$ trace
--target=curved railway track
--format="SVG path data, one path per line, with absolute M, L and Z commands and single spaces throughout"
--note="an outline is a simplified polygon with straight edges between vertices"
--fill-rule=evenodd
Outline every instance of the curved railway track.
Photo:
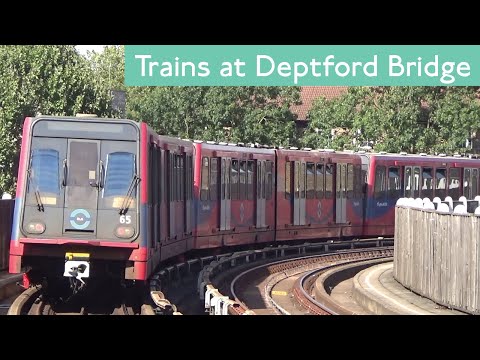
M 249 279 L 258 284 L 259 272 L 263 271 L 263 277 L 270 282 L 262 284 L 267 294 L 271 294 L 276 284 L 291 273 L 316 269 L 322 262 L 326 272 L 328 266 L 352 260 L 355 255 L 357 260 L 364 258 L 377 257 L 393 249 L 382 247 L 393 244 L 393 239 L 376 238 L 368 239 L 341 241 L 330 241 L 321 243 L 293 245 L 283 245 L 255 250 L 247 250 L 231 253 L 205 256 L 201 258 L 192 258 L 184 262 L 175 264 L 162 269 L 155 273 L 150 280 L 150 300 L 147 304 L 132 306 L 126 302 L 110 297 L 110 307 L 98 307 L 99 298 L 87 305 L 68 307 L 65 303 L 53 301 L 45 295 L 41 287 L 33 287 L 23 291 L 13 302 L 7 313 L 11 315 L 88 315 L 103 314 L 126 315 L 146 315 L 181 314 L 176 308 L 188 314 L 227 314 L 251 314 L 256 313 L 244 303 L 239 292 L 244 292 L 248 285 Z M 268 306 L 270 313 L 282 313 L 282 306 L 276 306 L 273 296 L 260 296 Z M 220 296 L 225 306 L 221 311 L 212 311 L 211 306 L 215 296 Z M 302 291 L 296 290 L 298 299 L 302 299 Z M 218 292 L 215 286 L 223 293 Z
M 60 301 L 56 301 L 45 296 L 42 290 L 42 286 L 33 286 L 24 291 L 14 300 L 9 309 L 7 315 L 141 315 L 153 315 L 154 312 L 151 306 L 145 304 L 141 306 L 129 304 L 123 301 L 116 303 L 82 306 L 75 304 L 66 304 Z
M 320 315 L 352 315 L 365 314 L 365 312 L 352 310 L 349 306 L 345 306 L 341 303 L 336 301 L 331 297 L 332 289 L 336 287 L 340 282 L 352 277 L 365 268 L 387 261 L 391 261 L 393 256 L 393 248 L 391 251 L 385 250 L 385 254 L 377 257 L 373 260 L 363 259 L 358 260 L 354 259 L 335 265 L 326 266 L 306 273 L 297 279 L 293 288 L 293 295 L 295 299 L 309 314 Z
M 393 247 L 362 250 L 349 250 L 333 253 L 309 256 L 272 262 L 255 267 L 242 272 L 235 277 L 231 283 L 229 293 L 240 305 L 244 313 L 249 311 L 258 314 L 314 314 L 318 315 L 331 314 L 343 314 L 352 313 L 333 302 L 325 290 L 325 296 L 315 296 L 315 281 L 319 276 L 336 267 L 355 264 L 359 271 L 371 264 L 372 259 L 390 259 L 393 255 Z M 284 298 L 288 304 L 294 301 L 293 311 L 286 309 L 293 306 L 285 306 L 274 298 L 280 299 Z

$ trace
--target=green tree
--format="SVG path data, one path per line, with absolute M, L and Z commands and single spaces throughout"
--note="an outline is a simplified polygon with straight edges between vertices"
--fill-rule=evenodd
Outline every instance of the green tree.
M 104 47 L 103 51 L 99 53 L 95 52 L 90 52 L 87 54 L 94 72 L 94 81 L 105 89 L 112 90 L 122 90 L 126 92 L 127 88 L 124 84 L 124 46 L 116 45 L 110 45 Z
M 107 46 L 102 53 L 88 54 L 95 75 L 94 80 L 98 87 L 107 94 L 112 89 L 126 91 L 127 107 L 126 117 L 139 121 L 145 121 L 159 133 L 183 138 L 235 142 L 247 142 L 271 145 L 292 145 L 296 144 L 294 117 L 290 110 L 290 105 L 299 102 L 299 87 L 150 87 L 124 87 L 124 46 Z
M 158 87 L 154 88 L 133 88 L 128 94 L 127 109 L 129 118 L 146 121 L 157 131 L 163 134 L 185 138 L 217 141 L 253 143 L 287 146 L 295 142 L 294 134 L 295 130 L 294 117 L 289 108 L 292 104 L 298 102 L 299 96 L 299 89 L 294 87 Z
M 73 116 L 77 113 L 92 113 L 102 116 L 111 116 L 110 101 L 92 81 L 93 73 L 89 63 L 83 56 L 79 55 L 73 46 L 61 45 L 63 46 L 0 46 L 0 135 L 0 163 L 1 167 L 0 182 L 0 190 L 13 193 L 15 188 L 18 156 L 21 138 L 22 125 L 25 117 L 40 114 Z
M 309 114 L 311 121 L 302 142 L 305 146 L 316 147 L 325 147 L 329 145 L 335 149 L 354 148 L 368 140 L 374 142 L 374 150 L 393 152 L 407 151 L 411 153 L 424 152 L 432 154 L 442 152 L 452 153 L 466 151 L 466 140 L 480 130 L 480 111 L 478 97 L 478 87 L 352 87 L 343 97 L 330 101 L 321 98 L 315 102 Z M 332 128 L 336 134 L 331 136 Z

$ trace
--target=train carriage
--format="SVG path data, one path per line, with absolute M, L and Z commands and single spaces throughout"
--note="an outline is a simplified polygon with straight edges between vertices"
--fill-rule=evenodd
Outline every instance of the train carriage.
M 448 196 L 457 201 L 462 195 L 469 199 L 473 199 L 478 195 L 479 183 L 480 160 L 456 156 L 431 156 L 424 154 L 395 154 L 377 153 L 375 154 L 366 154 L 370 161 L 368 181 L 367 201 L 364 236 L 391 236 L 394 232 L 394 214 L 396 201 L 401 197 L 426 198 L 432 199 L 438 196 L 442 201 Z
M 24 266 L 41 269 L 44 274 L 64 275 L 80 279 L 102 274 L 119 272 L 127 279 L 145 279 L 147 255 L 142 249 L 145 240 L 141 231 L 141 203 L 137 189 L 139 180 L 143 176 L 141 167 L 140 130 L 138 123 L 128 120 L 110 120 L 40 117 L 26 119 L 24 124 L 10 256 L 10 272 L 19 273 Z
M 18 273 L 31 267 L 35 270 L 28 273 L 26 282 L 37 274 L 53 279 L 65 276 L 80 286 L 89 278 L 114 278 L 130 280 L 146 280 L 161 260 L 186 252 L 189 243 L 193 244 L 194 217 L 193 212 L 193 146 L 190 142 L 158 135 L 144 123 L 137 123 L 130 120 L 42 116 L 37 118 L 27 118 L 24 124 L 10 255 L 9 272 Z
M 277 150 L 277 215 L 276 240 L 308 239 L 361 236 L 363 227 L 364 203 L 363 187 L 364 181 L 362 159 L 358 154 L 348 153 L 337 153 L 332 150 L 298 150 L 294 148 Z
M 195 182 L 198 200 L 196 224 L 196 248 L 202 248 L 226 246 L 273 241 L 274 237 L 275 205 L 275 150 L 229 145 L 225 144 L 219 145 L 201 142 L 196 142 Z
M 144 153 L 149 155 L 145 165 L 145 180 L 142 189 L 145 193 L 145 203 L 147 203 L 148 224 L 145 229 L 148 239 L 149 254 L 152 259 L 149 266 L 149 272 L 153 271 L 160 261 L 185 253 L 188 249 L 193 247 L 194 217 L 193 182 L 194 148 L 190 141 L 170 137 L 156 134 L 153 130 L 142 122 L 142 127 L 145 131 Z

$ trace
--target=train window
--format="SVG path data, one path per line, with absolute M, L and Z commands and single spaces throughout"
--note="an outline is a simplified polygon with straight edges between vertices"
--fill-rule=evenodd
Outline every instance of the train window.
M 426 197 L 430 199 L 433 199 L 433 168 L 422 168 L 422 178 L 421 195 L 422 197 Z
M 386 183 L 386 167 L 384 166 L 376 166 L 375 171 L 374 197 L 377 198 L 381 198 L 385 197 Z
M 103 193 L 103 197 L 116 196 L 126 196 L 129 187 L 135 172 L 135 154 L 124 152 L 115 152 L 107 154 L 106 163 L 106 172 Z M 136 189 L 134 189 L 131 195 L 132 197 L 136 197 Z
M 221 179 L 220 183 L 221 193 L 221 198 L 222 200 L 225 199 L 225 179 L 226 161 L 223 157 L 221 160 L 221 169 L 220 173 Z
M 256 189 L 257 195 L 256 193 L 257 199 L 259 199 L 261 198 L 261 178 L 262 180 L 261 171 L 261 162 L 259 159 L 257 162 L 257 171 L 256 175 L 257 181 L 257 185 Z
M 463 188 L 463 194 L 466 198 L 470 198 L 471 182 L 471 170 L 470 168 L 466 168 L 464 169 Z
M 173 199 L 174 201 L 178 201 L 179 197 L 178 196 L 178 187 L 179 183 L 178 174 L 178 157 L 176 154 L 172 154 L 173 174 Z
M 260 195 L 262 194 L 262 168 L 261 161 L 259 160 L 257 160 L 257 199 L 260 199 Z
M 413 170 L 413 196 L 414 198 L 418 198 L 420 195 L 420 168 L 418 167 L 414 167 Z
M 305 198 L 305 178 L 306 172 L 305 163 L 302 162 L 301 165 L 301 170 L 299 167 L 300 171 L 299 182 L 300 196 L 301 198 Z
M 460 169 L 458 168 L 450 168 L 449 173 L 449 180 L 448 195 L 452 197 L 453 200 L 458 200 L 460 196 Z
M 225 199 L 231 199 L 230 177 L 231 171 L 231 159 L 227 159 L 226 163 L 225 176 L 225 189 L 226 193 L 225 195 Z
M 406 167 L 405 170 L 405 178 L 404 182 L 405 190 L 404 196 L 407 197 L 412 197 L 412 171 L 411 167 Z
M 156 145 L 153 148 L 153 165 L 152 163 L 154 170 L 154 178 L 150 180 L 153 182 L 154 192 L 153 197 L 154 195 L 153 203 L 158 205 L 160 202 L 160 186 L 159 182 L 160 176 L 159 177 L 160 171 L 160 167 L 158 162 L 159 154 L 159 150 Z
M 307 199 L 313 199 L 315 196 L 315 164 L 313 163 L 307 163 L 306 166 L 306 172 L 307 170 L 306 177 L 306 193 Z
M 176 187 L 176 192 L 177 196 L 176 197 L 177 201 L 181 201 L 182 200 L 181 187 L 182 181 L 181 170 L 181 155 L 175 155 L 176 159 L 176 165 L 177 163 L 176 172 L 176 183 L 175 181 Z
M 349 199 L 353 198 L 354 188 L 354 168 L 353 164 L 347 164 L 347 185 L 346 183 L 347 198 Z
M 471 199 L 475 199 L 473 198 L 478 195 L 478 169 L 472 169 L 472 180 L 471 185 L 472 183 L 471 194 Z
M 188 165 L 189 159 L 188 155 L 185 154 L 182 158 L 184 162 L 184 168 L 182 172 L 182 176 L 184 177 L 184 181 L 182 184 L 182 190 L 184 194 L 184 199 L 187 200 L 189 199 L 189 193 L 188 188 L 189 184 L 189 180 Z
M 152 181 L 155 177 L 156 176 L 155 172 L 154 161 L 154 150 L 153 145 L 151 142 L 149 145 L 148 166 L 149 171 L 152 175 L 148 182 L 148 202 L 149 204 L 153 204 L 154 200 L 154 182 Z
M 40 192 L 40 196 L 42 196 L 42 202 L 46 205 L 57 205 L 57 199 L 60 195 L 60 177 L 59 172 L 60 160 L 59 151 L 52 149 L 33 149 L 31 157 L 31 165 L 29 171 L 29 179 L 28 192 L 31 193 Z M 48 201 L 45 201 L 44 195 L 49 194 Z M 37 200 L 32 196 L 32 203 L 36 203 Z
M 239 161 L 236 159 L 232 159 L 231 174 L 231 199 L 234 200 L 238 200 L 239 196 L 238 186 L 239 182 Z
M 156 164 L 157 168 L 157 184 L 158 188 L 157 197 L 158 195 L 157 201 L 160 205 L 161 201 L 162 203 L 163 175 L 161 163 L 163 153 L 161 149 L 157 148 L 157 160 Z
M 439 197 L 443 200 L 446 196 L 446 169 L 442 168 L 437 168 L 435 171 L 435 197 Z
M 272 198 L 273 178 L 272 171 L 272 167 L 273 163 L 270 161 L 266 161 L 266 199 L 269 200 Z
M 98 143 L 77 140 L 79 141 L 69 141 L 69 162 L 67 186 L 68 187 L 65 202 L 65 207 L 76 206 L 76 207 L 89 206 L 97 197 L 97 193 L 89 185 L 91 181 L 99 180 L 96 171 L 98 167 Z M 123 189 L 125 186 L 125 192 L 120 195 L 125 195 L 133 176 L 123 177 L 124 174 L 118 173 L 116 177 L 110 182 L 110 186 Z M 123 169 L 123 164 L 117 163 L 117 170 Z M 134 156 L 133 154 L 125 153 L 125 157 Z M 121 152 L 116 159 L 122 158 Z M 130 162 L 126 162 L 126 167 L 130 166 Z
M 288 160 L 285 164 L 285 199 L 291 200 L 291 164 Z
M 183 155 L 179 155 L 180 167 L 179 169 L 180 173 L 180 181 L 179 185 L 180 193 L 180 200 L 183 201 L 186 199 L 185 188 L 185 178 L 186 178 L 185 174 L 185 170 L 184 155 L 182 154 Z
M 253 180 L 254 172 L 254 161 L 250 160 L 247 163 L 247 199 L 251 201 L 254 197 L 254 184 Z
M 189 187 L 190 191 L 190 199 L 193 199 L 194 197 L 194 160 L 193 156 L 190 156 L 190 163 L 189 167 L 190 177 L 190 183 Z
M 400 197 L 401 193 L 401 184 L 400 171 L 398 167 L 389 167 L 388 174 L 388 180 L 387 187 L 388 197 L 391 198 L 395 199 Z
M 359 165 L 354 165 L 354 197 L 357 198 L 362 198 L 363 196 L 363 186 L 364 182 L 362 177 L 362 173 L 361 166 Z
M 202 169 L 201 190 L 201 195 L 200 193 L 201 200 L 208 200 L 209 196 L 209 158 L 207 157 L 203 157 L 202 160 Z
M 190 170 L 191 166 L 191 157 L 188 155 L 186 155 L 185 160 L 185 196 L 186 200 L 190 200 L 191 198 L 190 189 L 191 191 L 191 182 L 190 184 L 191 178 L 191 174 Z
M 241 159 L 240 164 L 240 178 L 239 195 L 239 199 L 242 200 L 246 199 L 246 187 L 247 167 L 247 162 Z
M 175 165 L 174 154 L 170 153 L 169 154 L 169 167 L 170 177 L 169 175 L 170 180 L 170 184 L 169 188 L 170 194 L 170 202 L 175 201 Z
M 299 162 L 294 162 L 294 190 L 294 198 L 297 199 L 300 197 L 300 167 Z
M 332 164 L 327 164 L 325 167 L 325 198 L 332 198 L 333 196 L 333 183 L 334 165 Z
M 218 188 L 218 171 L 219 159 L 214 157 L 213 156 L 210 160 L 210 200 L 218 200 L 219 193 Z
M 175 184 L 176 182 L 176 175 L 175 170 L 176 172 L 175 155 L 172 153 L 169 154 L 170 160 L 170 167 L 169 165 L 170 173 L 170 181 L 171 179 L 170 190 L 171 196 L 170 201 L 175 201 L 176 199 L 176 188 Z
M 325 180 L 324 171 L 324 165 L 317 162 L 316 167 L 316 182 L 315 186 L 316 194 L 316 198 L 320 199 L 324 197 L 324 189 L 325 183 L 324 185 Z
M 266 161 L 262 161 L 261 168 L 262 166 L 262 198 L 265 199 L 266 197 L 266 185 L 265 187 L 266 179 L 265 162 Z

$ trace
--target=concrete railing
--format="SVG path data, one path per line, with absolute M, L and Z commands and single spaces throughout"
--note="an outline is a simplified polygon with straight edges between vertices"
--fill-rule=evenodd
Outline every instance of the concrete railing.
M 474 314 L 480 314 L 480 211 L 479 202 L 468 201 L 461 199 L 459 204 L 449 201 L 433 203 L 427 199 L 399 199 L 396 206 L 395 223 L 394 262 L 394 277 L 407 288 L 440 304 L 452 308 Z

